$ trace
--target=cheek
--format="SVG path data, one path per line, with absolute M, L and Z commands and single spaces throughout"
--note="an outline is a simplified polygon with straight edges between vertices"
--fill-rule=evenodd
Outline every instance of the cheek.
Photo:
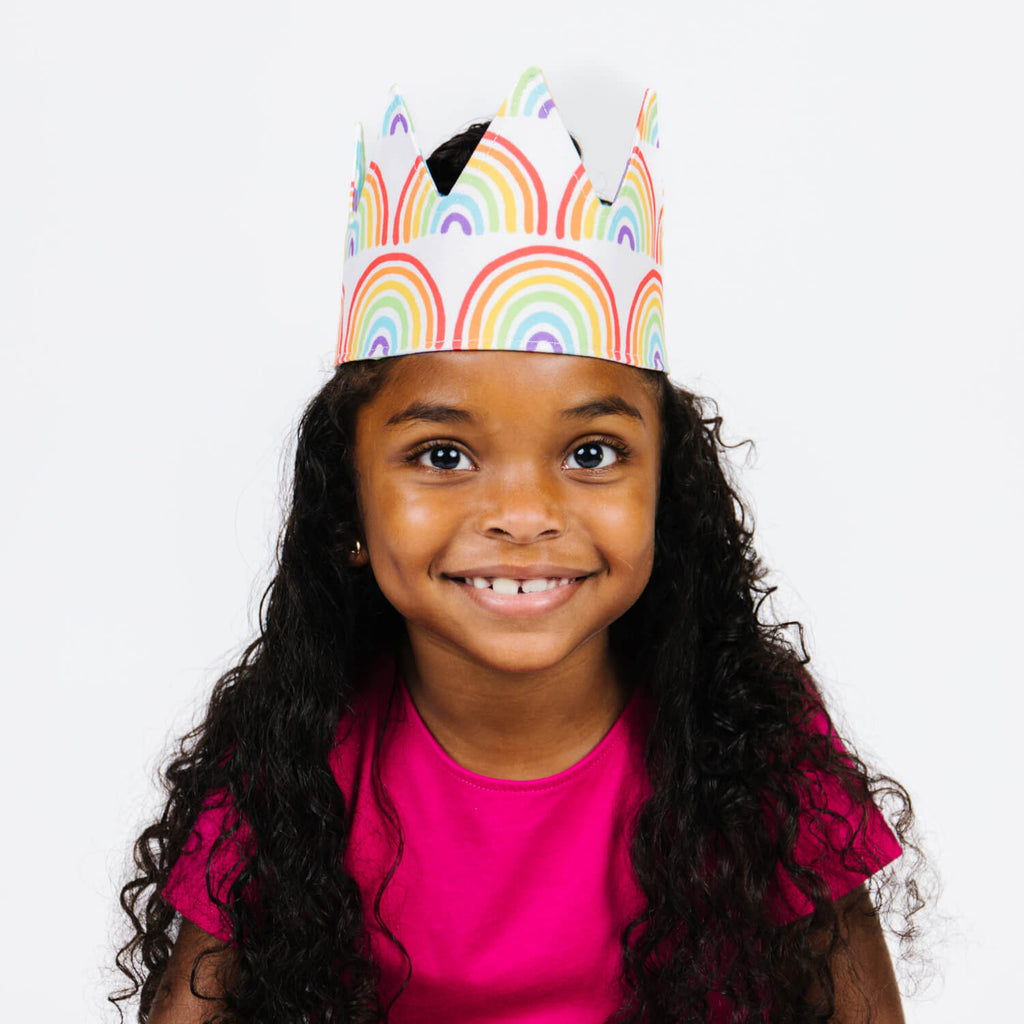
M 651 487 L 639 486 L 612 503 L 599 504 L 602 534 L 612 549 L 620 553 L 625 561 L 653 554 L 655 527 L 655 509 L 656 493 Z
M 458 501 L 446 496 L 439 488 L 402 486 L 400 481 L 389 480 L 385 474 L 373 489 L 372 504 L 373 514 L 368 507 L 367 524 L 375 519 L 383 535 L 401 540 L 412 541 L 417 538 L 425 539 L 440 532 L 442 526 L 456 519 L 460 508 Z M 409 531 L 412 535 L 403 537 L 397 531 Z
M 601 511 L 591 523 L 591 535 L 610 571 L 610 579 L 618 588 L 621 600 L 630 606 L 641 595 L 648 583 L 654 563 L 655 535 L 654 493 L 645 488 L 638 488 L 615 502 L 604 502 L 595 507 Z
M 622 539 L 620 550 L 622 557 L 623 567 L 629 575 L 629 589 L 631 602 L 638 599 L 648 584 L 654 563 L 655 544 L 656 490 L 643 493 L 625 509 L 615 530 Z
M 388 473 L 368 477 L 363 493 L 363 504 L 365 531 L 372 566 L 381 588 L 385 589 L 387 580 L 421 575 L 429 567 L 443 547 L 450 532 L 451 514 L 445 511 L 443 502 L 429 488 L 419 489 L 403 487 L 388 479 Z

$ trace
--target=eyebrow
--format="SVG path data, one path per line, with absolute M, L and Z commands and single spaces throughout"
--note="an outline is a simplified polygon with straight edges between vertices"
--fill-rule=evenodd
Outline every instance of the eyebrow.
M 643 423 L 644 419 L 639 409 L 619 396 L 615 395 L 608 395 L 563 411 L 561 415 L 565 419 L 593 419 L 610 415 L 624 415 L 635 419 Z
M 439 404 L 417 401 L 391 416 L 385 423 L 389 427 L 412 421 L 423 421 L 439 423 L 470 423 L 475 418 L 469 411 L 455 407 Z M 624 415 L 644 423 L 643 415 L 635 406 L 616 395 L 607 395 L 562 411 L 560 416 L 564 419 L 588 420 L 610 415 Z
M 431 422 L 446 423 L 467 423 L 473 420 L 472 415 L 466 410 L 444 405 L 422 402 L 414 402 L 403 410 L 391 416 L 386 422 L 386 426 L 394 426 L 410 421 L 422 420 Z

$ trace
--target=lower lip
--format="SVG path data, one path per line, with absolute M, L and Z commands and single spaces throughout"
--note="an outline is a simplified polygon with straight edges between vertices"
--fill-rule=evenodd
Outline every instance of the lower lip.
M 519 616 L 526 617 L 550 612 L 560 607 L 570 600 L 588 577 L 583 577 L 564 585 L 560 585 L 546 591 L 530 594 L 499 594 L 488 588 L 478 588 L 470 584 L 454 579 L 450 581 L 463 591 L 483 609 L 505 616 L 515 617 Z

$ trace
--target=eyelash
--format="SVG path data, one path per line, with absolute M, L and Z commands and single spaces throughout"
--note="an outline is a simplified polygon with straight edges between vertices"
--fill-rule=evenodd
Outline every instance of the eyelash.
M 579 449 L 591 445 L 604 445 L 610 448 L 615 452 L 617 457 L 615 462 L 608 466 L 603 466 L 588 470 L 583 467 L 573 467 L 588 472 L 601 472 L 628 461 L 632 453 L 630 448 L 620 440 L 603 436 L 597 436 L 575 443 L 566 455 L 566 460 Z
M 445 440 L 434 440 L 418 446 L 410 452 L 406 458 L 407 463 L 417 463 L 422 456 L 434 450 L 448 448 L 453 449 L 469 457 L 464 448 L 456 442 Z M 433 466 L 423 465 L 423 468 L 436 473 L 465 472 L 461 470 L 445 470 Z
M 609 466 L 603 466 L 588 470 L 583 467 L 570 467 L 578 470 L 595 473 L 604 471 L 629 460 L 633 451 L 620 440 L 604 436 L 595 436 L 575 443 L 566 454 L 564 462 L 579 449 L 588 445 L 604 445 L 616 452 L 617 460 Z M 458 451 L 469 457 L 463 446 L 457 442 L 445 439 L 436 439 L 417 446 L 407 454 L 406 461 L 411 464 L 416 463 L 427 453 L 437 449 L 450 448 Z M 446 470 L 431 466 L 422 466 L 435 473 L 465 472 L 465 470 Z

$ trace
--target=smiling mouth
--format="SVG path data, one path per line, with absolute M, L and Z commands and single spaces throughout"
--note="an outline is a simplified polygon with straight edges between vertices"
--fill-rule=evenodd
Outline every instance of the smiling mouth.
M 451 580 L 479 589 L 488 589 L 499 595 L 535 594 L 557 589 L 585 579 L 585 576 L 518 579 L 499 577 L 461 577 L 451 576 Z

